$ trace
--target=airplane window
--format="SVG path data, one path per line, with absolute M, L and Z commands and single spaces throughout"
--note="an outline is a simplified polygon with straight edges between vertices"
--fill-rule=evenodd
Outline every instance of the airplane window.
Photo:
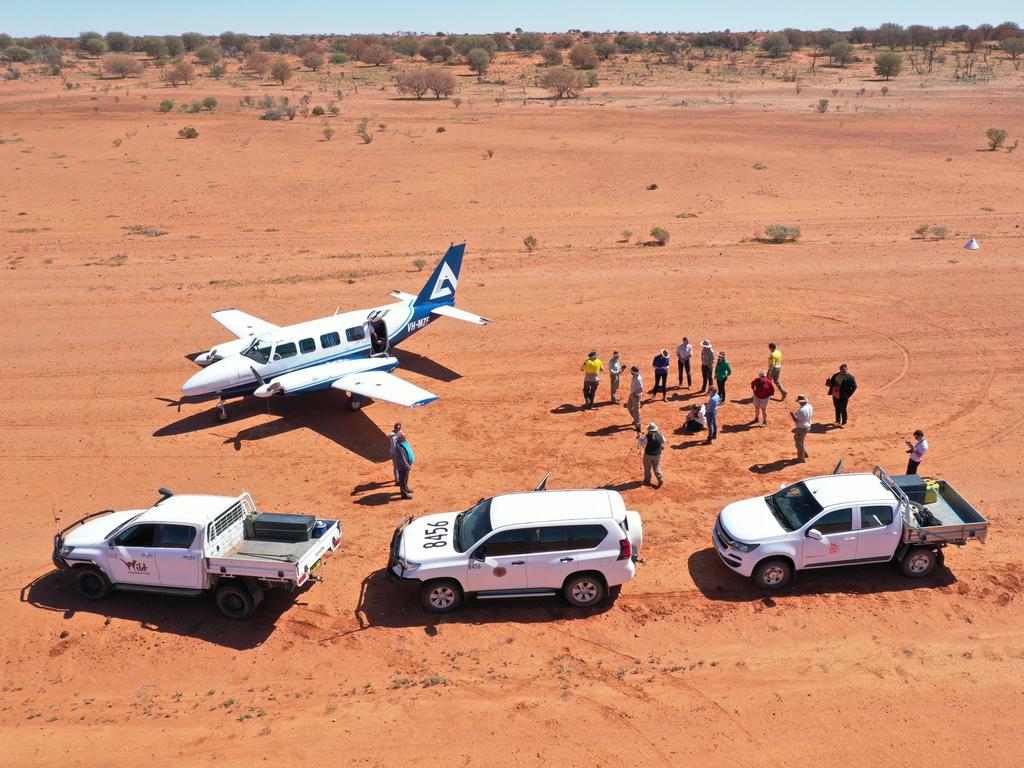
M 365 329 L 361 326 L 346 329 L 346 336 L 349 342 L 361 340 L 365 338 Z
M 315 342 L 313 338 L 308 338 L 300 341 L 299 346 L 300 352 L 304 354 L 315 351 L 316 347 Z
M 340 344 L 340 334 L 336 332 L 330 332 L 332 333 L 325 334 L 320 337 L 321 346 L 326 349 L 327 348 L 337 346 Z
M 288 343 L 279 344 L 275 347 L 274 354 L 274 361 L 291 357 L 297 355 L 295 343 L 290 342 Z
M 270 360 L 271 345 L 259 340 L 255 340 L 242 354 L 246 357 L 261 364 L 265 364 Z

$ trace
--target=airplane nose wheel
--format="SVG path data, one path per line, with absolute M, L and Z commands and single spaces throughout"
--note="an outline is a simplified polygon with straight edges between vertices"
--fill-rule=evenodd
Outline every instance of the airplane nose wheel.
M 223 422 L 228 420 L 228 415 L 226 409 L 225 402 L 222 397 L 218 402 L 218 406 L 219 410 L 218 415 L 218 420 Z

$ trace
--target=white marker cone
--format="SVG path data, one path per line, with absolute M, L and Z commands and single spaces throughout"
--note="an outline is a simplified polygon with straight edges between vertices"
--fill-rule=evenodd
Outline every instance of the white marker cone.
M 974 250 L 972 251 L 980 250 L 980 246 L 976 239 L 972 237 L 966 244 L 965 242 L 964 248 L 968 250 Z

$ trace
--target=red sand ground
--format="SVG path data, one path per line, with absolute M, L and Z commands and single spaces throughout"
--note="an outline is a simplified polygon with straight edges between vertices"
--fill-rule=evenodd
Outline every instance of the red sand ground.
M 614 74 L 586 100 L 555 106 L 466 80 L 462 103 L 400 101 L 365 84 L 354 94 L 350 75 L 385 76 L 349 67 L 334 140 L 322 141 L 320 120 L 268 123 L 236 104 L 243 93 L 303 93 L 230 78 L 179 89 L 76 77 L 82 89 L 64 92 L 53 80 L 0 82 L 0 295 L 5 364 L 0 380 L 0 540 L 4 541 L 0 694 L 0 736 L 4 765 L 164 765 L 181 758 L 205 765 L 325 761 L 357 765 L 623 764 L 737 766 L 906 764 L 924 759 L 950 766 L 1019 766 L 1024 760 L 1018 725 L 1024 717 L 1024 593 L 1020 407 L 1023 153 L 983 152 L 986 127 L 1024 134 L 1019 76 L 971 87 L 904 76 L 885 98 L 857 72 L 823 72 L 797 95 L 791 83 L 660 71 L 640 85 Z M 558 488 L 624 483 L 627 502 L 645 516 L 647 563 L 613 606 L 582 613 L 555 602 L 472 605 L 455 615 L 433 620 L 380 577 L 390 533 L 403 516 L 464 507 L 482 495 L 531 488 L 547 470 Z M 90 510 L 145 504 L 162 484 L 182 492 L 251 493 L 265 509 L 342 516 L 347 539 L 317 586 L 294 597 L 273 595 L 250 624 L 221 619 L 209 601 L 119 595 L 96 605 L 81 600 L 49 567 L 53 509 L 67 521 Z M 802 575 L 795 588 L 770 600 L 724 568 L 710 549 L 710 527 L 722 504 L 846 462 L 850 470 L 904 467 L 903 439 L 920 426 L 933 446 L 922 470 L 948 479 L 992 521 L 989 544 L 949 551 L 945 568 L 923 581 L 907 581 L 888 566 Z M 352 415 L 337 395 L 231 405 L 231 422 L 218 424 L 209 405 L 169 405 L 193 367 L 183 356 L 227 338 L 208 312 L 233 305 L 282 324 L 385 301 L 388 290 L 419 288 L 416 257 L 433 263 L 450 241 L 469 241 L 458 304 L 498 320 L 486 329 L 445 321 L 408 341 L 403 375 L 442 398 L 415 412 L 380 403 Z M 619 406 L 578 413 L 581 358 L 592 347 L 643 364 L 685 334 L 727 350 L 735 371 L 714 448 L 676 434 L 689 392 L 643 410 L 670 435 L 662 490 L 636 488 L 640 465 Z M 860 382 L 848 428 L 809 436 L 810 464 L 793 467 L 787 403 L 771 403 L 769 429 L 747 429 L 746 384 L 766 359 L 769 339 L 785 352 L 784 380 L 791 393 L 807 392 L 822 423 L 831 419 L 823 380 L 844 360 Z M 388 486 L 385 432 L 400 418 L 416 446 L 415 501 L 397 502 Z M 222 100 L 214 115 L 155 114 L 157 101 L 211 95 Z M 751 239 L 771 222 L 802 226 L 800 242 L 775 247 Z M 626 228 L 639 240 L 656 224 L 672 232 L 666 248 L 617 242 Z M 919 223 L 949 227 L 946 241 L 914 239 Z M 377 129 L 367 146 L 353 132 L 364 114 Z M 130 233 L 132 225 L 167 230 L 158 238 Z M 175 137 L 184 124 L 200 129 L 196 141 Z M 809 108 L 820 96 L 833 102 L 828 115 Z M 983 246 L 977 254 L 960 247 L 973 234 Z M 527 233 L 540 242 L 533 254 L 521 247 Z

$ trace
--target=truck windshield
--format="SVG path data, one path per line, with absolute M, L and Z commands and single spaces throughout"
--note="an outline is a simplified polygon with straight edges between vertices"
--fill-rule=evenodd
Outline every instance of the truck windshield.
M 260 364 L 265 364 L 269 361 L 272 345 L 259 339 L 255 339 L 242 354 L 244 356 Z
M 454 541 L 456 549 L 461 552 L 465 551 L 491 531 L 490 514 L 491 498 L 479 502 L 468 510 L 457 515 L 454 528 Z
M 800 482 L 785 488 L 767 497 L 766 501 L 775 513 L 781 524 L 790 531 L 801 528 L 823 509 L 804 483 Z

